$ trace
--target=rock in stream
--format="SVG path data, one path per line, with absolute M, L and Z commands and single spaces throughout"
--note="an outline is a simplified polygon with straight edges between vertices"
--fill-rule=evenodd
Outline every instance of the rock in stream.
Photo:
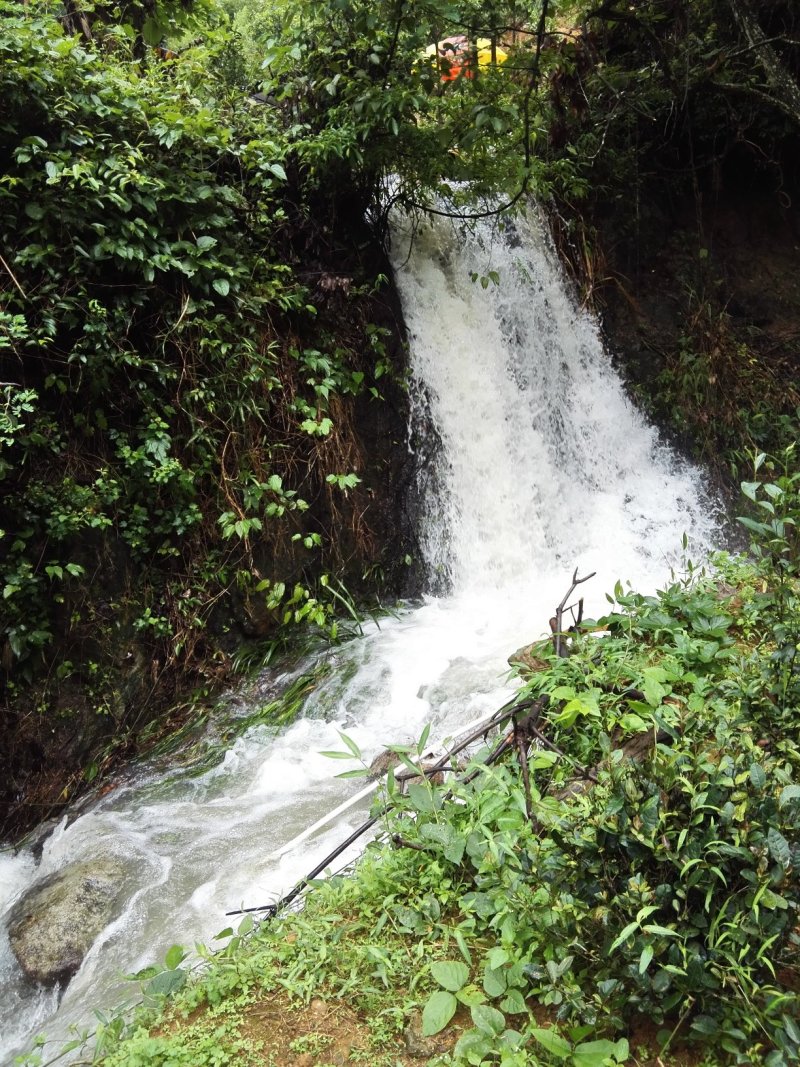
M 67 980 L 77 971 L 96 938 L 117 914 L 124 895 L 124 868 L 118 861 L 108 858 L 75 864 L 46 877 L 29 889 L 11 910 L 8 926 L 11 947 L 25 975 L 36 982 L 50 984 Z

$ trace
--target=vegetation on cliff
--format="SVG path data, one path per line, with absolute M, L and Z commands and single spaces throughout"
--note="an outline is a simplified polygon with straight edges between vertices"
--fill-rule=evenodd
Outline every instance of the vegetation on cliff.
M 745 0 L 659 0 L 634 4 L 609 1 L 573 9 L 577 20 L 560 38 L 550 80 L 547 154 L 553 163 L 563 251 L 572 260 L 587 296 L 601 313 L 610 342 L 643 402 L 657 419 L 725 479 L 745 477 L 752 448 L 780 450 L 798 436 L 797 349 L 800 297 L 796 279 L 800 226 L 798 210 L 800 142 L 800 5 L 782 0 L 753 4 Z

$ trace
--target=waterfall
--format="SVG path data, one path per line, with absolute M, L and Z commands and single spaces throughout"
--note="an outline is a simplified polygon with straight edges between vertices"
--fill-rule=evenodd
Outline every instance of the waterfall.
M 237 739 L 219 765 L 200 775 L 145 766 L 77 818 L 64 818 L 35 858 L 29 851 L 0 856 L 0 916 L 33 881 L 96 854 L 117 857 L 124 867 L 126 906 L 95 943 L 63 995 L 30 987 L 22 978 L 0 924 L 0 1062 L 7 1063 L 41 1030 L 62 1041 L 70 1024 L 91 1025 L 94 1009 L 108 1010 L 137 991 L 119 977 L 163 957 L 170 944 L 207 940 L 228 923 L 223 913 L 239 906 L 266 904 L 288 888 L 364 818 L 356 809 L 291 853 L 274 856 L 290 838 L 360 787 L 333 777 L 343 767 L 318 753 L 342 747 L 337 731 L 347 731 L 369 760 L 387 744 L 411 742 L 430 721 L 434 738 L 502 705 L 512 690 L 505 659 L 519 646 L 541 636 L 574 571 L 599 573 L 584 589 L 590 613 L 601 612 L 617 579 L 652 590 L 680 563 L 682 536 L 689 535 L 696 559 L 705 553 L 715 531 L 699 473 L 666 449 L 627 399 L 590 318 L 575 305 L 544 230 L 534 215 L 502 225 L 465 226 L 441 219 L 419 231 L 412 244 L 399 223 L 394 232 L 394 265 L 408 329 L 413 417 L 411 439 L 417 449 L 419 540 L 430 589 L 438 592 L 369 628 L 361 638 L 327 653 L 327 674 L 307 701 L 303 717 L 282 732 L 259 726 Z
M 595 323 L 575 306 L 541 225 L 531 218 L 497 225 L 484 222 L 470 232 L 464 224 L 440 221 L 417 234 L 409 258 L 401 258 L 402 236 L 396 233 L 398 279 L 411 342 L 412 368 L 418 385 L 416 422 L 430 418 L 442 441 L 441 464 L 423 490 L 425 522 L 421 533 L 429 574 L 446 573 L 455 592 L 478 588 L 522 587 L 555 572 L 561 580 L 576 567 L 645 582 L 664 573 L 666 561 L 675 561 L 684 530 L 703 542 L 709 533 L 708 510 L 695 473 L 658 444 L 655 433 L 631 406 L 600 342 Z

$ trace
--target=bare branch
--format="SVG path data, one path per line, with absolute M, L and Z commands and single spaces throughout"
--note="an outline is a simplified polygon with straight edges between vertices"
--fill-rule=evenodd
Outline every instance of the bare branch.
M 589 580 L 595 576 L 597 572 L 593 572 L 582 578 L 578 578 L 578 568 L 573 572 L 572 583 L 568 590 L 557 607 L 555 616 L 549 621 L 554 637 L 554 645 L 557 657 L 564 654 L 562 642 L 563 634 L 563 613 L 568 600 L 577 586 Z M 583 600 L 581 599 L 578 619 L 576 625 L 581 623 L 583 611 Z

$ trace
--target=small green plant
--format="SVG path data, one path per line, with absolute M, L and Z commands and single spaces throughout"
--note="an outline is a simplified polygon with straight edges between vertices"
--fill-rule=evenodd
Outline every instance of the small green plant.
M 333 1043 L 333 1038 L 328 1035 L 315 1032 L 301 1035 L 290 1042 L 289 1049 L 296 1054 L 310 1054 L 317 1057 L 327 1048 Z

